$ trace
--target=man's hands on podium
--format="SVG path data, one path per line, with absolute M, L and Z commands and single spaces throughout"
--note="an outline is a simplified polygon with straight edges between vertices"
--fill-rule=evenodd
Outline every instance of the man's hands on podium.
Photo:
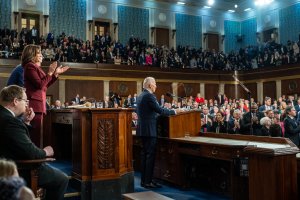
M 182 113 L 186 111 L 185 110 L 180 108 L 176 108 L 178 109 L 175 109 L 176 114 Z
M 47 146 L 43 149 L 46 153 L 46 157 L 52 157 L 54 154 L 53 148 L 51 146 Z

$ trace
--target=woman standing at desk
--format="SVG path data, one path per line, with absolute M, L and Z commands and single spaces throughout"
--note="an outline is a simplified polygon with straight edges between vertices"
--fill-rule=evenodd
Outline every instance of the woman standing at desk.
M 34 143 L 39 147 L 41 147 L 42 143 L 41 139 L 43 127 L 42 125 L 43 119 L 43 115 L 46 114 L 46 96 L 47 88 L 54 83 L 57 79 L 59 74 L 63 73 L 69 69 L 66 65 L 65 67 L 57 66 L 57 62 L 53 62 L 49 67 L 47 74 L 41 69 L 41 65 L 43 58 L 41 51 L 41 47 L 36 45 L 29 45 L 24 48 L 21 60 L 24 67 L 24 85 L 26 89 L 26 93 L 28 97 L 29 103 L 29 107 L 32 107 L 35 114 L 35 118 L 30 122 L 33 127 L 30 133 L 31 138 Z

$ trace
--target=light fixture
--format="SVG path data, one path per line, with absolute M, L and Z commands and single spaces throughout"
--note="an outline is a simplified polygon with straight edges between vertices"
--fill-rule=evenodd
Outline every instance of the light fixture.
M 185 5 L 185 2 L 177 2 L 177 4 L 181 5 Z
M 238 6 L 236 3 L 234 7 L 237 8 Z
M 208 9 L 212 7 L 209 6 L 203 6 L 204 9 Z
M 252 8 L 247 8 L 243 10 L 246 12 L 248 12 L 252 10 Z
M 269 4 L 273 2 L 275 0 L 257 0 L 253 3 L 257 6 L 264 6 Z
M 234 13 L 236 11 L 234 10 L 228 10 L 228 12 Z
M 213 5 L 215 1 L 213 0 L 208 0 L 207 2 L 209 6 Z

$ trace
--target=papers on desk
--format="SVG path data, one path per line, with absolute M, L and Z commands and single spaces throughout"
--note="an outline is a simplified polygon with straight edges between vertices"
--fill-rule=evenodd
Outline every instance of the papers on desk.
M 70 105 L 72 106 L 68 106 L 67 108 L 85 108 L 85 105 Z
M 287 148 L 291 146 L 288 144 L 267 143 L 263 142 L 247 141 L 231 139 L 218 138 L 200 137 L 183 137 L 181 138 L 176 138 L 174 139 L 186 141 L 191 141 L 205 143 L 222 145 L 241 146 L 255 146 L 259 148 L 272 149 L 276 149 Z

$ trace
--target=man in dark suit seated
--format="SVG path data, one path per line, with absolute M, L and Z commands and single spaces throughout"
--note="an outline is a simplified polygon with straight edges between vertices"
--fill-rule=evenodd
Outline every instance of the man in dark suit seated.
M 137 103 L 137 107 L 138 123 L 136 131 L 137 136 L 140 136 L 142 141 L 141 162 L 141 186 L 147 188 L 155 188 L 160 186 L 152 180 L 153 176 L 154 163 L 155 159 L 155 151 L 157 139 L 157 119 L 156 121 L 157 114 L 166 115 L 164 116 L 174 115 L 182 110 L 177 109 L 176 111 L 160 107 L 154 94 L 156 90 L 156 80 L 152 77 L 146 77 L 143 83 L 144 91 L 138 96 Z
M 24 88 L 15 85 L 11 85 L 2 89 L 0 96 L 0 125 L 1 129 L 0 136 L 0 157 L 15 160 L 19 160 L 42 159 L 54 155 L 52 147 L 48 146 L 43 149 L 41 149 L 34 145 L 29 137 L 28 127 L 30 127 L 30 121 L 33 119 L 34 115 L 32 108 L 28 109 L 28 102 L 26 93 Z M 46 189 L 46 200 L 62 200 L 68 184 L 68 179 L 66 175 L 60 171 L 51 167 L 46 164 L 41 164 L 38 170 L 38 186 Z M 23 116 L 23 121 L 21 120 L 20 116 Z
M 286 115 L 287 115 L 285 119 L 284 118 L 284 122 L 285 134 L 284 135 L 285 137 L 290 139 L 295 145 L 299 146 L 299 138 L 300 128 L 296 120 L 295 115 L 296 117 L 296 112 L 295 108 L 291 106 L 287 106 L 285 110 Z

